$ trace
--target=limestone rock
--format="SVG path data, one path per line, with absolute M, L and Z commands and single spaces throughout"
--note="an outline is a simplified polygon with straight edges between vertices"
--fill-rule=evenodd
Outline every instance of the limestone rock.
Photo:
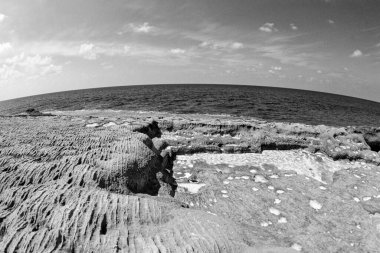
M 0 252 L 133 252 L 160 251 L 177 252 L 184 249 L 199 252 L 240 252 L 247 246 L 233 222 L 200 211 L 187 209 L 187 205 L 173 198 L 177 184 L 173 177 L 172 167 L 175 156 L 171 151 L 156 147 L 148 135 L 156 137 L 160 132 L 144 122 L 130 126 L 120 126 L 92 128 L 85 127 L 81 121 L 74 121 L 63 118 L 5 118 L 0 125 Z
M 112 193 L 94 188 L 84 188 L 76 186 L 68 185 L 63 181 L 59 182 L 12 188 L 0 193 L 0 249 L 5 252 L 60 252 L 64 251 L 75 252 L 175 252 L 185 249 L 200 252 L 229 252 L 239 250 L 244 245 L 235 229 L 233 224 L 212 215 L 194 210 L 185 209 L 166 202 L 160 202 L 153 199 Z
M 366 135 L 372 129 L 362 128 L 337 128 L 325 126 L 309 126 L 301 124 L 267 122 L 253 119 L 224 116 L 218 116 L 155 114 L 153 119 L 151 113 L 100 111 L 56 112 L 54 117 L 2 117 L 0 123 L 0 252 L 376 252 L 380 246 L 379 215 L 380 181 L 379 153 L 375 152 Z

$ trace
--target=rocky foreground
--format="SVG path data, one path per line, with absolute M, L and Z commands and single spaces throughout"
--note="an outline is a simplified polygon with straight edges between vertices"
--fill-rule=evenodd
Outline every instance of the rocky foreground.
M 12 117 L 0 117 L 0 252 L 380 252 L 380 128 L 354 127 L 340 128 L 283 123 L 270 123 L 253 119 L 210 115 L 175 115 L 162 113 L 98 111 L 55 112 L 47 115 L 34 110 L 25 114 Z

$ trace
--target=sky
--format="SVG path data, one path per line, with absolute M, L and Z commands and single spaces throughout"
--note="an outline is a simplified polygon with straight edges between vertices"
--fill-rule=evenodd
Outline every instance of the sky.
M 59 91 L 110 86 L 165 83 L 205 83 L 238 84 L 283 87 L 329 92 L 380 101 L 380 1 L 374 0 L 82 0 L 0 0 L 0 100 Z

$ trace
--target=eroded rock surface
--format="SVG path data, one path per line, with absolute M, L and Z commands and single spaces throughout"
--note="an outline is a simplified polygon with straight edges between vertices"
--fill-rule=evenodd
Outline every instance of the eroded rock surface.
M 185 249 L 201 252 L 226 252 L 237 251 L 247 246 L 238 234 L 238 229 L 232 229 L 235 225 L 227 220 L 196 210 L 188 209 L 186 205 L 172 198 L 177 186 L 172 176 L 173 154 L 156 147 L 147 134 L 159 136 L 156 124 L 151 122 L 117 127 L 89 128 L 83 125 L 83 120 L 71 120 L 60 118 L 36 118 L 4 118 L 1 123 L 0 154 L 0 251 L 9 252 L 152 252 L 177 252 Z
M 179 185 L 175 198 L 188 204 L 195 209 L 203 210 L 216 216 L 227 217 L 235 222 L 254 245 L 265 247 L 272 245 L 283 246 L 299 245 L 303 252 L 376 252 L 380 242 L 376 237 L 380 237 L 380 231 L 377 226 L 380 209 L 380 191 L 378 184 L 380 177 L 380 168 L 371 164 L 361 164 L 361 162 L 335 161 L 323 154 L 313 154 L 306 151 L 265 151 L 261 154 L 199 154 L 178 156 L 174 168 L 174 174 Z M 189 191 L 190 184 L 203 186 L 196 192 Z
M 342 128 L 283 123 L 270 123 L 253 119 L 224 116 L 174 115 L 159 113 L 100 111 L 77 111 L 73 112 L 53 112 L 51 117 L 30 116 L 1 118 L 0 125 L 0 252 L 377 252 L 380 245 L 380 187 L 380 156 L 367 136 L 373 129 L 348 127 Z

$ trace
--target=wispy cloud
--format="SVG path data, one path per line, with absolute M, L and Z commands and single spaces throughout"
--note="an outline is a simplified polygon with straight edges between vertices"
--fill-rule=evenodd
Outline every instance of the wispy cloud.
M 138 33 L 148 33 L 152 32 L 155 28 L 155 27 L 150 25 L 148 22 L 146 22 L 142 24 L 135 24 L 133 23 L 129 24 L 129 26 L 132 30 L 133 32 Z
M 97 58 L 97 54 L 95 50 L 95 45 L 91 43 L 88 44 L 86 43 L 82 44 L 81 43 L 78 54 L 84 57 L 83 58 L 90 60 L 96 60 Z
M 290 26 L 292 30 L 298 30 L 298 28 L 295 24 L 291 23 Z
M 26 52 L 30 54 L 36 54 L 49 56 L 72 57 L 78 57 L 83 58 L 89 60 L 94 60 L 98 59 L 102 56 L 116 56 L 125 55 L 125 54 L 129 46 L 124 43 L 100 42 L 89 42 L 67 41 L 36 41 L 38 42 L 29 43 L 19 46 L 19 50 Z
M 51 57 L 43 57 L 39 55 L 31 55 L 27 56 L 23 53 L 6 59 L 4 63 L 0 67 L 0 81 L 6 81 L 22 77 L 31 78 L 35 78 L 49 74 L 60 73 L 62 70 L 62 66 L 57 65 L 53 64 Z
M 232 50 L 230 49 L 235 50 L 240 49 L 244 47 L 243 43 L 239 42 L 235 42 L 218 40 L 219 41 L 211 40 L 207 40 L 209 41 L 204 41 L 198 45 L 203 48 L 208 48 L 218 50 L 225 49 Z
M 151 31 L 149 27 L 154 27 L 147 23 L 134 26 L 142 33 L 142 29 L 156 35 L 166 31 L 167 36 L 154 36 L 155 40 L 161 43 L 156 43 L 148 37 L 132 36 L 123 36 L 123 40 L 97 41 L 46 41 L 29 43 L 22 45 L 21 49 L 29 54 L 35 54 L 53 57 L 58 56 L 77 58 L 103 62 L 112 61 L 110 57 L 123 57 L 128 61 L 132 60 L 143 63 L 150 63 L 165 66 L 181 66 L 190 64 L 194 67 L 209 64 L 218 67 L 227 67 L 235 71 L 245 69 L 249 66 L 257 64 L 260 59 L 269 64 L 288 64 L 312 69 L 321 56 L 309 52 L 315 45 L 296 43 L 303 34 L 290 33 L 285 31 L 271 34 L 270 36 L 265 35 L 260 31 L 254 31 L 250 34 L 243 30 L 234 30 L 226 36 L 226 31 L 231 31 L 231 28 L 216 24 L 206 22 L 205 29 L 177 29 L 160 24 L 160 29 L 155 27 Z M 182 43 L 162 43 L 168 37 L 174 37 Z M 278 31 L 272 22 L 265 25 L 273 31 Z M 128 22 L 126 33 L 133 33 Z
M 7 16 L 1 13 L 0 14 L 0 23 L 4 21 Z
M 106 62 L 102 62 L 101 65 L 103 69 L 108 70 L 114 68 L 114 65 L 110 63 Z
M 124 50 L 124 54 L 125 52 L 126 54 L 130 52 L 131 51 L 131 47 L 128 45 L 124 45 L 123 50 Z
M 358 49 L 356 49 L 350 56 L 352 58 L 356 58 L 364 56 L 363 55 L 362 51 Z
M 321 52 L 312 53 L 318 48 L 318 43 L 314 42 L 310 43 L 302 43 L 296 42 L 300 40 L 304 41 L 308 34 L 306 33 L 294 34 L 283 32 L 273 33 L 273 31 L 278 31 L 274 23 L 267 23 L 262 26 L 264 30 L 254 31 L 249 33 L 243 30 L 232 30 L 236 38 L 243 38 L 242 41 L 230 41 L 231 36 L 226 37 L 226 30 L 232 29 L 213 23 L 206 23 L 203 27 L 207 27 L 197 32 L 191 32 L 183 31 L 180 33 L 182 38 L 194 41 L 200 41 L 197 47 L 192 48 L 191 52 L 198 57 L 205 60 L 207 59 L 215 62 L 219 61 L 223 65 L 227 65 L 232 68 L 234 66 L 244 68 L 251 62 L 253 57 L 262 59 L 266 58 L 265 62 L 269 61 L 273 64 L 273 60 L 279 63 L 288 64 L 295 66 L 301 66 L 305 68 L 315 69 L 320 67 L 318 63 L 325 55 Z M 261 35 L 263 31 L 264 32 L 272 33 L 269 37 Z M 293 28 L 294 30 L 297 26 L 292 23 Z M 241 34 L 246 34 L 242 37 Z
M 319 44 L 318 42 L 308 43 L 304 44 L 296 43 L 293 39 L 298 37 L 293 37 L 293 38 L 286 36 L 280 36 L 277 38 L 250 45 L 248 47 L 255 51 L 258 55 L 275 60 L 283 64 L 288 64 L 294 66 L 302 67 L 306 69 L 316 69 L 321 67 L 319 63 L 326 57 L 323 53 L 319 52 L 315 52 Z
M 235 42 L 231 44 L 231 48 L 234 49 L 240 49 L 244 47 L 243 43 L 237 42 Z
M 128 43 L 128 44 L 121 42 L 88 42 L 82 43 L 74 41 L 70 42 L 70 41 L 65 42 L 59 41 L 47 41 L 45 42 L 37 42 L 21 46 L 22 52 L 26 52 L 33 55 L 41 55 L 53 57 L 82 58 L 89 60 L 100 60 L 104 57 L 136 57 L 137 60 L 143 61 L 148 58 L 153 58 L 166 57 L 174 53 L 179 53 L 186 49 L 174 48 L 172 52 L 170 48 L 140 43 Z
M 271 69 L 275 71 L 281 71 L 282 69 L 282 67 L 280 66 L 272 66 Z
M 329 19 L 326 21 L 330 24 L 335 24 L 335 21 L 331 19 Z
M 274 23 L 266 23 L 259 28 L 260 31 L 269 33 L 278 31 L 279 30 L 274 27 Z
M 123 25 L 122 28 L 115 33 L 121 36 L 122 35 L 127 35 L 132 33 L 137 34 L 147 34 L 154 35 L 163 34 L 168 31 L 165 31 L 161 28 L 156 27 L 158 26 L 154 26 L 147 22 L 141 23 L 137 23 L 131 22 L 133 23 L 128 23 Z
M 0 43 L 0 54 L 1 54 L 11 49 L 12 49 L 12 44 L 10 42 L 6 42 L 4 43 Z
M 373 31 L 380 30 L 380 26 L 372 26 L 374 27 L 370 27 L 360 30 L 363 32 L 368 32 Z
M 307 60 L 305 56 L 301 54 L 298 54 L 285 45 L 282 45 L 279 44 L 275 45 L 260 45 L 256 46 L 256 51 L 263 56 L 278 60 L 282 63 L 286 64 L 290 64 L 300 66 L 307 66 L 309 62 Z
M 174 48 L 176 49 L 171 49 L 170 52 L 174 54 L 183 54 L 187 51 L 186 50 L 178 48 Z

